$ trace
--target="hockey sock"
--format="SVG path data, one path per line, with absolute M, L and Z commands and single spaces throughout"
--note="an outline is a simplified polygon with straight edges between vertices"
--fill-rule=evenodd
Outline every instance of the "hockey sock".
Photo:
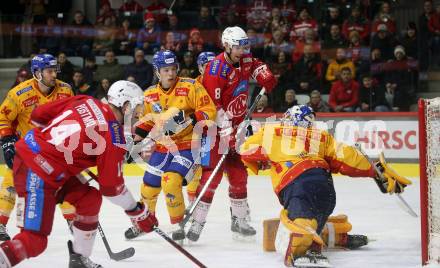
M 161 182 L 163 191 L 165 195 L 166 203 L 171 222 L 172 224 L 179 223 L 183 219 L 185 210 L 185 205 L 182 190 L 182 185 L 183 179 L 181 175 L 175 172 L 165 172 L 162 176 Z
M 141 202 L 142 202 L 147 206 L 149 211 L 154 214 L 155 212 L 158 196 L 159 195 L 161 191 L 161 187 L 153 187 L 142 183 L 141 188 Z
M 207 216 L 211 203 L 207 203 L 202 201 L 200 201 L 196 207 L 193 214 L 193 219 L 198 222 L 201 223 L 205 223 L 206 221 Z
M 75 222 L 72 229 L 73 229 L 73 237 L 74 235 L 73 248 L 74 252 L 83 256 L 88 257 L 91 255 L 97 230 L 95 225 L 95 229 L 87 230 L 82 230 L 75 226 Z
M 231 210 L 232 216 L 235 216 L 240 219 L 246 218 L 247 214 L 247 210 L 248 206 L 247 203 L 247 199 L 238 199 L 230 198 L 231 206 Z

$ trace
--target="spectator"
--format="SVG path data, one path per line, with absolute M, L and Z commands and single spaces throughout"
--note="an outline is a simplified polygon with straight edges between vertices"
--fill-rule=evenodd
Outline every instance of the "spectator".
M 395 46 L 395 39 L 390 35 L 388 31 L 388 27 L 384 24 L 379 24 L 377 28 L 377 32 L 373 37 L 371 43 L 371 49 L 376 49 L 376 48 L 380 49 L 382 58 L 385 60 L 389 60 L 393 58 L 393 49 Z
M 270 17 L 271 13 L 271 9 L 270 2 L 268 1 L 261 0 L 257 0 L 255 1 L 250 1 L 250 2 L 252 6 L 248 6 L 246 15 L 247 21 L 247 25 L 252 25 L 253 28 L 258 32 L 263 32 L 266 24 Z
M 124 78 L 124 69 L 118 62 L 113 51 L 112 50 L 108 50 L 105 54 L 105 59 L 103 64 L 98 66 L 94 77 L 95 81 L 100 81 L 106 78 L 112 83 L 116 81 L 120 80 Z
M 348 45 L 347 41 L 346 41 L 341 33 L 340 26 L 336 24 L 334 24 L 330 26 L 330 34 L 325 40 L 324 38 L 323 47 L 325 49 L 333 49 L 343 47 L 347 47 Z
M 381 55 L 381 50 L 377 48 L 371 51 L 371 63 L 369 68 L 362 68 L 365 69 L 369 69 L 373 78 L 381 83 L 383 83 L 385 74 L 383 69 L 384 69 L 385 62 Z
M 134 54 L 134 62 L 129 64 L 125 68 L 125 78 L 132 76 L 136 84 L 143 89 L 145 89 L 151 85 L 153 78 L 153 68 L 151 64 L 146 61 L 144 57 L 144 53 L 141 49 L 137 49 Z
M 426 51 L 429 51 L 429 46 L 431 38 L 431 35 L 428 24 L 430 19 L 433 14 L 433 8 L 431 0 L 425 0 L 423 7 L 423 13 L 419 17 L 418 21 L 419 31 L 419 58 L 418 56 L 420 67 L 420 72 L 426 72 L 428 68 L 429 64 L 429 53 L 426 53 Z
M 183 62 L 180 66 L 179 76 L 186 77 L 196 78 L 199 74 L 197 65 L 194 60 L 194 55 L 191 51 L 187 51 L 184 53 Z
M 193 27 L 202 30 L 212 30 L 217 29 L 218 25 L 214 18 L 210 13 L 209 7 L 207 6 L 201 6 L 199 16 L 196 17 L 198 18 L 194 20 Z
M 196 28 L 194 28 L 190 31 L 189 38 L 186 48 L 185 46 L 185 50 L 192 52 L 192 55 L 198 55 L 200 52 L 205 51 L 204 41 L 199 30 Z
M 230 0 L 227 4 L 223 6 L 222 11 L 221 9 L 220 14 L 219 18 L 223 29 L 224 28 L 231 26 L 244 26 L 246 23 L 246 6 L 239 0 Z
M 359 91 L 359 98 L 360 106 L 357 111 L 368 112 L 373 112 L 371 111 L 380 112 L 387 112 L 390 110 L 387 102 L 385 98 L 385 88 L 377 84 L 378 83 L 374 84 L 372 76 L 367 74 L 362 77 L 362 84 Z
M 93 38 L 95 34 L 92 24 L 86 19 L 81 11 L 76 11 L 74 15 L 74 20 L 70 27 L 66 28 L 65 36 L 69 36 L 65 39 L 66 42 L 63 48 L 67 55 L 72 56 L 79 56 L 86 57 L 90 55 L 93 43 Z
M 369 44 L 370 34 L 370 22 L 365 17 L 361 16 L 360 6 L 354 6 L 351 11 L 351 15 L 349 16 L 347 20 L 344 21 L 342 29 L 342 34 L 343 34 L 345 38 L 349 38 L 349 34 L 353 31 L 357 31 L 358 32 L 363 43 L 368 44 Z
M 177 32 L 182 30 L 185 29 L 185 28 L 183 24 L 184 23 L 180 23 L 178 17 L 175 15 L 170 15 L 169 17 L 168 15 L 168 20 L 166 25 L 164 30 L 171 31 L 178 33 Z
M 84 79 L 83 73 L 79 70 L 75 70 L 73 74 L 72 82 L 71 86 L 73 91 L 75 95 L 86 95 L 90 96 L 95 97 L 96 92 L 95 88 L 88 84 Z
M 269 57 L 272 62 L 272 59 L 276 58 L 279 53 L 279 52 L 290 53 L 293 49 L 292 45 L 285 41 L 284 38 L 283 34 L 281 30 L 276 30 L 276 31 L 272 33 L 272 38 L 270 42 L 265 46 L 265 53 L 264 51 L 265 58 Z
M 107 93 L 111 85 L 110 79 L 104 78 L 100 80 L 99 83 L 96 93 L 96 98 L 101 100 L 102 101 L 106 101 Z
M 40 53 L 48 53 L 54 55 L 58 53 L 62 44 L 62 37 L 61 39 L 62 30 L 59 26 L 55 25 L 55 20 L 53 17 L 49 16 L 46 21 L 46 26 L 41 28 L 42 31 L 37 34 L 41 37 L 37 38 L 40 51 Z
M 293 71 L 291 75 L 288 79 L 291 81 L 295 81 L 299 86 L 300 90 L 299 94 L 309 94 L 309 92 L 301 90 L 307 88 L 304 83 L 307 83 L 308 87 L 314 88 L 315 89 L 320 88 L 323 75 L 323 69 L 322 64 L 317 53 L 315 53 L 311 45 L 304 45 L 304 54 L 300 59 L 293 67 Z
M 389 107 L 392 107 L 392 111 L 408 111 L 409 107 L 409 102 L 408 98 L 406 94 L 401 93 L 405 93 L 399 89 L 396 81 L 391 81 L 390 79 L 390 81 L 386 83 L 385 87 L 386 89 L 385 94 L 385 98 L 387 102 Z
M 279 30 L 283 33 L 283 37 L 287 35 L 289 30 L 289 25 L 288 20 L 287 20 L 283 17 L 282 17 L 280 9 L 276 7 L 272 8 L 270 20 L 266 24 L 264 32 L 267 33 L 272 33 L 278 30 Z
M 339 7 L 335 6 L 331 6 L 328 8 L 328 12 L 325 16 L 320 28 L 320 35 L 321 39 L 327 39 L 330 37 L 331 33 L 331 29 L 332 25 L 336 25 L 340 27 L 338 28 L 341 29 L 343 21 L 343 18 L 340 12 L 340 11 Z
M 321 98 L 321 93 L 317 90 L 313 90 L 310 94 L 310 100 L 307 104 L 308 106 L 312 108 L 314 112 L 330 112 L 330 108 L 328 103 Z
M 271 64 L 271 70 L 274 75 L 278 80 L 282 74 L 283 75 L 286 71 L 287 71 L 291 69 L 291 65 L 288 61 L 287 59 L 289 58 L 284 51 L 280 51 L 277 56 L 276 58 L 277 58 L 275 63 Z
M 95 87 L 95 82 L 94 77 L 97 69 L 96 60 L 94 56 L 90 56 L 86 58 L 85 59 L 85 65 L 83 69 L 81 71 L 83 75 L 84 80 L 86 83 Z
M 264 38 L 263 34 L 259 33 L 256 32 L 255 29 L 251 28 L 248 28 L 247 33 L 250 44 L 251 50 L 253 55 L 257 58 L 263 58 L 264 50 Z
M 20 68 L 17 72 L 16 79 L 14 83 L 11 87 L 12 88 L 25 81 L 32 78 L 32 74 L 25 69 L 24 68 Z
M 432 61 L 435 65 L 440 66 L 440 3 L 437 3 L 435 11 L 430 18 L 428 23 L 428 27 L 432 37 L 432 43 L 431 47 L 432 51 Z
M 358 103 L 359 91 L 359 84 L 353 80 L 352 71 L 349 67 L 344 67 L 341 71 L 340 79 L 333 83 L 330 91 L 329 102 L 330 107 L 336 112 L 353 112 L 356 107 Z
M 292 61 L 295 63 L 301 58 L 304 52 L 305 45 L 310 45 L 312 49 L 313 53 L 318 54 L 321 52 L 321 46 L 320 42 L 316 39 L 316 33 L 315 31 L 311 29 L 307 29 L 305 32 L 305 36 L 303 41 L 303 39 L 298 39 L 295 43 L 294 50 L 292 54 Z
M 162 50 L 169 50 L 173 51 L 176 55 L 180 55 L 181 49 L 181 44 L 180 42 L 175 40 L 175 37 L 173 32 L 167 32 L 166 36 L 165 37 L 165 42 L 162 44 L 161 49 Z
M 344 48 L 338 48 L 336 52 L 336 59 L 330 62 L 326 74 L 326 80 L 330 82 L 341 79 L 341 77 L 340 77 L 342 69 L 346 67 L 350 69 L 350 75 L 356 76 L 355 75 L 355 67 L 352 61 L 348 59 L 347 60 L 346 52 Z
M 130 29 L 130 23 L 129 19 L 124 19 L 122 22 L 121 26 L 117 31 L 115 35 L 114 45 L 115 47 L 115 51 L 117 55 L 131 55 L 136 45 L 136 33 L 134 30 Z
M 60 70 L 60 72 L 57 76 L 58 79 L 67 83 L 71 84 L 73 75 L 74 67 L 74 65 L 68 60 L 66 55 L 64 52 L 60 52 L 57 58 Z
M 288 88 L 287 90 L 286 88 L 284 95 L 284 99 L 280 105 L 277 105 L 275 109 L 276 109 L 276 112 L 280 112 L 283 113 L 287 111 L 287 109 L 288 109 L 295 105 L 298 105 L 298 103 L 296 99 L 296 94 L 294 89 L 292 89 Z
M 373 33 L 375 33 L 375 30 L 379 28 L 377 27 L 382 24 L 386 25 L 387 27 L 388 32 L 393 36 L 396 32 L 396 24 L 394 16 L 391 13 L 391 8 L 389 3 L 384 1 L 382 4 L 378 13 L 375 17 L 372 24 Z
M 105 20 L 110 19 L 110 24 L 116 25 L 116 15 L 114 11 L 114 10 L 111 9 L 110 3 L 103 3 L 100 9 L 99 8 L 99 13 L 97 18 L 96 21 L 96 25 L 100 26 L 106 24 Z
M 119 9 L 120 13 L 129 12 L 134 13 L 138 13 L 143 11 L 143 8 L 137 1 L 133 0 L 124 0 L 124 2 L 120 7 Z
M 255 112 L 258 113 L 273 113 L 273 109 L 268 105 L 268 99 L 267 95 L 262 95 L 256 106 Z
M 304 39 L 305 31 L 308 29 L 312 29 L 317 35 L 318 29 L 318 25 L 316 21 L 309 14 L 309 10 L 305 7 L 304 7 L 299 10 L 299 15 L 298 20 L 293 23 L 292 28 L 290 34 L 290 38 L 293 42 L 299 39 Z
M 143 50 L 147 54 L 154 54 L 160 48 L 161 32 L 160 28 L 156 25 L 154 17 L 152 13 L 147 13 L 144 17 L 145 27 L 138 32 L 137 39 L 137 47 Z
M 93 51 L 95 55 L 104 55 L 104 53 L 108 50 L 113 48 L 115 41 L 115 30 L 113 22 L 111 17 L 105 17 L 103 24 L 98 25 L 96 29 L 96 34 L 93 46 Z
M 294 21 L 296 16 L 296 13 L 294 1 L 286 0 L 282 0 L 282 2 L 278 7 L 280 10 L 281 15 L 284 20 L 288 22 L 290 21 Z
M 166 22 L 167 16 L 168 7 L 165 4 L 158 0 L 151 0 L 151 4 L 147 6 L 147 13 L 150 13 L 154 15 L 154 17 L 159 24 L 163 24 Z
M 361 49 L 362 51 L 361 43 L 361 39 L 359 33 L 356 31 L 352 31 L 349 36 L 349 53 L 351 56 L 351 62 L 352 60 L 356 67 L 358 64 L 361 59 Z
M 416 26 L 414 22 L 409 22 L 406 29 L 405 33 L 403 36 L 400 41 L 401 45 L 403 46 L 407 56 L 412 58 L 414 59 L 418 59 L 418 41 L 417 30 Z

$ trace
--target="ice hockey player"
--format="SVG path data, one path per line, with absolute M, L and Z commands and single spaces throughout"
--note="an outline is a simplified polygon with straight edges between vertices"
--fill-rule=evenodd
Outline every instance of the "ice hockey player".
M 370 177 L 378 179 L 388 193 L 400 193 L 412 182 L 391 171 L 384 161 L 375 163 L 384 174 L 378 174 L 368 160 L 358 151 L 353 147 L 335 141 L 333 137 L 327 132 L 313 127 L 314 115 L 312 109 L 304 105 L 290 107 L 279 124 L 268 124 L 263 127 L 255 134 L 247 139 L 240 149 L 242 160 L 248 168 L 256 172 L 259 162 L 269 161 L 271 165 L 270 173 L 274 190 L 283 208 L 280 214 L 280 228 L 288 229 L 289 241 L 285 254 L 284 262 L 286 266 L 303 267 L 329 267 L 328 259 L 321 254 L 321 248 L 324 243 L 320 235 L 325 223 L 335 207 L 336 196 L 331 173 L 339 173 L 353 177 Z
M 28 131 L 34 127 L 30 120 L 31 113 L 35 107 L 55 100 L 73 96 L 73 92 L 68 84 L 56 79 L 59 68 L 56 58 L 49 54 L 40 54 L 31 59 L 31 71 L 34 77 L 19 84 L 10 90 L 0 107 L 0 142 L 7 167 L 0 189 L 0 241 L 5 241 L 11 239 L 6 231 L 6 226 L 8 222 L 10 214 L 15 205 L 16 197 L 16 193 L 13 182 L 12 170 L 15 153 L 15 144 L 19 138 L 22 138 Z M 72 220 L 74 215 L 74 207 L 65 202 L 62 206 L 63 214 L 67 220 Z
M 16 143 L 16 155 L 14 159 L 14 181 L 19 198 L 17 207 L 18 223 L 22 229 L 13 239 L 0 244 L 0 268 L 15 266 L 25 259 L 38 256 L 46 249 L 48 238 L 53 224 L 55 204 L 64 200 L 69 201 L 76 209 L 76 216 L 73 223 L 73 242 L 67 241 L 70 255 L 69 268 L 103 267 L 88 259 L 91 254 L 98 224 L 98 216 L 103 196 L 123 209 L 136 227 L 148 233 L 158 224 L 156 219 L 141 202 L 136 202 L 129 190 L 125 187 L 122 169 L 125 153 L 122 126 L 125 115 L 142 111 L 143 92 L 137 85 L 128 81 L 117 81 L 108 90 L 108 105 L 88 96 L 77 96 L 58 100 L 36 108 L 32 113 L 31 120 L 40 127 L 31 130 Z M 77 176 L 83 170 L 97 165 L 99 190 L 79 180 Z
M 249 80 L 253 78 L 269 92 L 276 86 L 276 80 L 267 65 L 252 56 L 248 37 L 244 30 L 237 26 L 226 28 L 222 34 L 222 43 L 225 51 L 207 64 L 203 78 L 203 84 L 217 107 L 216 123 L 219 130 L 216 137 L 210 137 L 206 138 L 207 147 L 212 148 L 209 152 L 202 153 L 202 175 L 197 194 L 199 193 L 212 173 L 223 154 L 227 153 L 227 157 L 194 211 L 191 226 L 186 237 L 193 242 L 198 240 L 206 221 L 207 215 L 213 199 L 214 193 L 222 178 L 225 171 L 229 180 L 229 194 L 231 205 L 231 232 L 245 237 L 254 236 L 256 232 L 246 219 L 248 207 L 247 198 L 247 170 L 240 160 L 240 156 L 235 152 L 235 137 L 238 127 L 243 120 L 247 111 L 247 107 L 249 91 Z
M 135 141 L 142 139 L 144 144 L 148 144 L 148 139 L 157 144 L 147 164 L 147 169 L 144 175 L 141 190 L 142 201 L 147 204 L 149 209 L 154 213 L 159 193 L 163 190 L 166 201 L 167 208 L 173 228 L 172 239 L 183 241 L 185 237 L 184 231 L 179 225 L 185 214 L 185 204 L 182 189 L 184 179 L 194 163 L 195 156 L 199 150 L 193 146 L 193 140 L 201 140 L 198 136 L 193 134 L 193 128 L 198 122 L 211 120 L 215 120 L 216 110 L 214 103 L 201 83 L 194 79 L 177 76 L 179 65 L 176 55 L 168 50 L 157 52 L 153 57 L 153 65 L 155 73 L 159 80 L 158 84 L 152 86 L 145 91 L 145 106 L 143 123 L 138 125 L 135 131 L 136 136 Z M 131 239 L 139 235 L 141 230 L 132 227 L 125 232 L 126 239 Z

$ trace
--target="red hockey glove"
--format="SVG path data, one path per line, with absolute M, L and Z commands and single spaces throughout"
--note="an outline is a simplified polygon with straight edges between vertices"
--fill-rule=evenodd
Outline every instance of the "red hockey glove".
M 265 87 L 267 93 L 270 93 L 276 85 L 277 82 L 275 77 L 269 69 L 266 64 L 262 64 L 256 68 L 253 72 L 252 77 L 257 81 L 260 86 Z
M 137 206 L 132 210 L 129 211 L 125 211 L 128 216 L 129 216 L 131 220 L 133 225 L 139 229 L 147 233 L 153 231 L 154 226 L 158 226 L 158 222 L 155 216 L 149 212 L 143 203 L 137 202 Z

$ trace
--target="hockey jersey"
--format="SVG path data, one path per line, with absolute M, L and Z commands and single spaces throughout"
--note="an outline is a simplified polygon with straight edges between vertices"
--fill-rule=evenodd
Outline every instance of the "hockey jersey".
M 203 80 L 203 84 L 216 105 L 218 110 L 222 109 L 226 112 L 234 127 L 237 127 L 243 120 L 246 114 L 249 91 L 249 81 L 255 69 L 264 64 L 264 63 L 248 54 L 242 57 L 238 66 L 234 66 L 225 60 L 224 51 L 206 65 Z
M 374 168 L 366 158 L 358 151 L 354 148 L 345 144 L 337 142 L 329 133 L 323 130 L 312 128 L 305 128 L 293 126 L 283 126 L 280 124 L 267 124 L 255 134 L 249 137 L 240 148 L 241 157 L 246 166 L 250 168 L 254 173 L 258 173 L 258 161 L 269 161 L 271 165 L 270 173 L 274 190 L 277 194 L 286 186 L 305 171 L 314 168 L 322 168 L 333 173 L 340 173 L 344 175 L 355 177 L 375 177 L 375 173 Z
M 151 131 L 155 125 L 159 123 L 159 120 L 164 121 L 172 120 L 172 116 L 176 115 L 175 111 L 184 111 L 186 120 L 189 120 L 189 115 L 193 114 L 198 122 L 204 120 L 214 120 L 216 115 L 216 110 L 215 105 L 203 86 L 196 79 L 188 78 L 178 77 L 174 87 L 166 91 L 158 84 L 149 87 L 144 93 L 144 116 L 139 126 L 147 131 Z M 156 141 L 156 150 L 160 152 L 167 152 L 171 149 L 175 148 L 178 150 L 190 149 L 193 136 L 192 125 L 189 125 L 188 127 L 170 137 L 171 141 L 168 136 L 154 137 Z M 170 146 L 170 143 L 174 144 L 178 147 Z
M 34 127 L 30 120 L 31 114 L 35 107 L 56 100 L 72 96 L 74 95 L 71 89 L 70 85 L 59 80 L 57 80 L 54 88 L 50 94 L 46 96 L 43 95 L 39 89 L 38 82 L 32 78 L 21 83 L 10 90 L 0 107 L 0 137 L 11 135 L 17 132 L 19 137 L 23 137 L 28 131 Z
M 122 167 L 124 159 L 125 149 L 121 148 L 125 145 L 122 127 L 116 119 L 114 113 L 107 104 L 102 103 L 98 100 L 84 95 L 81 95 L 59 100 L 38 107 L 32 112 L 31 120 L 43 127 L 38 127 L 31 130 L 21 139 L 16 144 L 16 151 L 26 164 L 30 168 L 35 172 L 48 184 L 56 188 L 62 185 L 68 178 L 77 174 L 90 167 L 97 166 L 98 174 L 98 181 L 101 193 L 106 196 L 116 196 L 123 190 L 124 186 Z

